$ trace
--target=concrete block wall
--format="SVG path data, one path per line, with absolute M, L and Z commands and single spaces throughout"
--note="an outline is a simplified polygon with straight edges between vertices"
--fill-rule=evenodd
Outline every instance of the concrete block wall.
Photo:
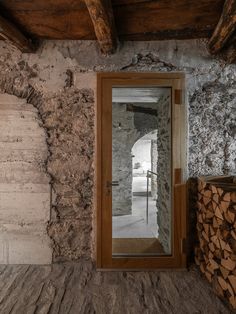
M 48 157 L 48 151 L 45 130 L 41 127 L 37 109 L 23 100 L 14 96 L 6 94 L 0 94 L 0 264 L 49 264 L 52 260 L 52 251 L 50 247 L 50 240 L 47 234 L 47 223 L 50 219 L 50 202 L 51 197 L 50 184 L 50 179 L 45 170 L 45 163 Z

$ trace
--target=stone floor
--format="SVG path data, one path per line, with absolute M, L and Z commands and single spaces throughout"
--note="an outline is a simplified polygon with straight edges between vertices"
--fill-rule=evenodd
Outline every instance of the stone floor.
M 141 196 L 132 196 L 132 215 L 117 216 L 113 216 L 113 238 L 147 238 L 158 237 L 157 213 L 156 202 L 150 195 L 149 200 L 149 207 L 148 224 L 146 218 L 146 195 L 145 197 L 146 189 L 146 177 L 133 177 L 133 192 L 145 194 Z
M 82 261 L 75 264 L 60 264 L 49 266 L 0 266 L 0 314 L 7 314 L 130 314 L 173 314 L 221 314 L 231 313 L 214 294 L 210 286 L 195 269 L 189 271 L 177 272 L 97 272 L 90 261 Z

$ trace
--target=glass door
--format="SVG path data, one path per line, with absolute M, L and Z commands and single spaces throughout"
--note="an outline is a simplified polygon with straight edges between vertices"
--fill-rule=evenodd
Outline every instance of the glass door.
M 171 255 L 171 197 L 172 193 L 171 178 L 171 88 L 146 86 L 119 87 L 112 87 L 112 213 L 112 256 L 130 256 Z
M 118 269 L 181 268 L 185 266 L 186 256 L 183 247 L 186 235 L 186 194 L 184 181 L 185 157 L 185 111 L 183 103 L 183 74 L 177 73 L 99 73 L 98 78 L 97 127 L 96 142 L 97 152 L 96 174 L 97 188 L 97 268 Z

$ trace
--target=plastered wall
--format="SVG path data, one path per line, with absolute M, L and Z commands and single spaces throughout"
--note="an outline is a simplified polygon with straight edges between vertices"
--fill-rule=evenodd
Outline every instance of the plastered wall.
M 115 55 L 108 57 L 101 56 L 96 42 L 64 41 L 56 41 L 44 42 L 36 54 L 22 54 L 14 48 L 10 47 L 3 42 L 0 43 L 0 92 L 16 95 L 37 108 L 42 125 L 47 134 L 47 147 L 49 154 L 45 167 L 47 173 L 50 177 L 52 190 L 52 197 L 51 218 L 45 224 L 53 255 L 54 262 L 68 260 L 77 260 L 82 257 L 94 259 L 95 227 L 95 205 L 93 201 L 94 191 L 94 110 L 96 98 L 96 71 L 138 71 L 142 72 L 175 71 L 186 72 L 186 104 L 188 111 L 188 124 L 189 132 L 187 141 L 188 149 L 188 175 L 193 178 L 199 175 L 228 173 L 235 170 L 236 135 L 235 120 L 236 66 L 226 64 L 219 60 L 214 59 L 208 54 L 206 41 L 200 40 L 189 40 L 187 41 L 138 42 L 128 42 L 123 44 Z M 194 193 L 191 200 L 191 221 L 195 220 Z M 194 234 L 194 223 L 191 229 Z
M 46 133 L 38 116 L 38 110 L 30 104 L 26 103 L 25 99 L 21 99 L 13 95 L 5 94 L 0 94 L 0 263 L 5 264 L 50 264 L 52 261 L 52 250 L 47 232 L 47 224 L 50 219 L 51 197 L 50 183 L 50 178 L 46 171 L 45 166 L 48 155 L 48 150 L 46 142 Z

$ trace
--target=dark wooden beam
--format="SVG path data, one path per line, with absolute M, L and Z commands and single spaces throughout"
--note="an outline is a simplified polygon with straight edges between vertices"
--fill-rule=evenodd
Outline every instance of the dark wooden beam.
M 236 61 L 236 37 L 234 36 L 232 36 L 228 41 L 226 46 L 225 47 L 219 55 L 223 60 L 230 64 L 235 63 Z
M 152 108 L 143 107 L 130 104 L 127 104 L 126 109 L 126 111 L 141 113 L 157 116 L 157 110 L 156 110 Z
M 209 49 L 212 54 L 214 54 L 218 52 L 224 47 L 236 28 L 236 0 L 225 0 L 222 13 L 218 23 L 209 42 Z
M 112 4 L 117 32 L 120 40 L 155 40 L 172 39 L 209 38 L 212 34 L 219 20 L 222 10 L 224 4 L 224 0 L 198 0 L 196 1 L 184 0 L 112 0 Z M 94 27 L 84 0 L 36 0 L 32 1 L 26 0 L 0 0 L 0 9 L 4 10 L 4 16 L 12 18 L 15 23 L 22 26 L 27 33 L 34 38 L 57 39 L 96 40 L 96 36 L 94 31 Z
M 84 0 L 87 6 L 91 19 L 93 23 L 96 36 L 101 48 L 101 49 L 104 54 L 110 54 L 116 51 L 117 44 L 118 40 L 116 34 L 114 19 L 112 7 L 110 0 Z
M 23 52 L 33 52 L 35 51 L 35 47 L 30 40 L 25 37 L 18 28 L 6 19 L 0 16 L 0 36 L 9 41 L 15 46 Z

